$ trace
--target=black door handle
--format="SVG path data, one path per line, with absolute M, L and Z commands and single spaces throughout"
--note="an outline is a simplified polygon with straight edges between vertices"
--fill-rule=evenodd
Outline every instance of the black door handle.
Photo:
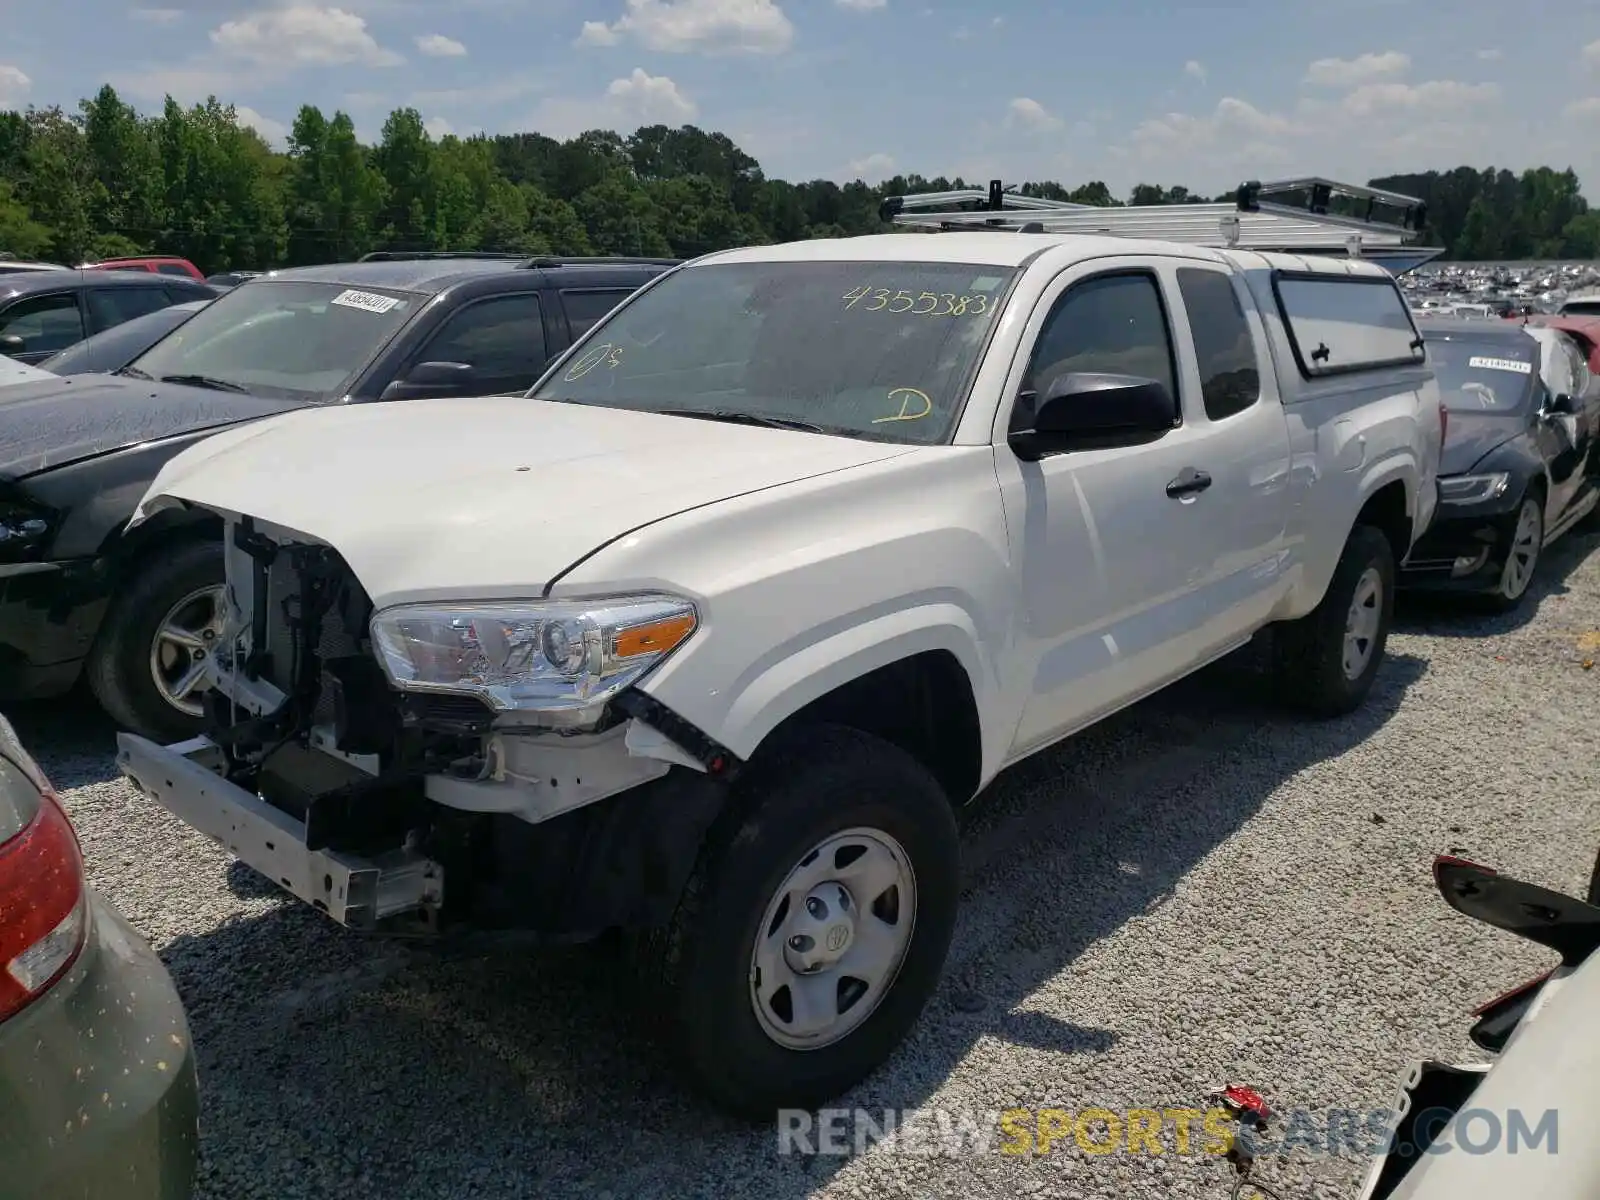
M 1201 493 L 1212 485 L 1212 478 L 1207 472 L 1191 468 L 1185 468 L 1178 476 L 1167 484 L 1166 493 L 1169 497 L 1176 498 Z

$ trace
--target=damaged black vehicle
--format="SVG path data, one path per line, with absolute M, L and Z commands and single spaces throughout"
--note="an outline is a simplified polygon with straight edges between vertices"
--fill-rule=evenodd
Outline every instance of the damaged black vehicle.
M 1439 505 L 1432 524 L 1404 564 L 1400 582 L 1407 587 L 1472 594 L 1503 610 L 1515 609 L 1527 595 L 1544 548 L 1588 516 L 1596 507 L 1600 437 L 1600 396 L 1581 351 L 1560 331 L 1499 322 L 1436 320 L 1418 322 L 1448 414 L 1439 475 Z

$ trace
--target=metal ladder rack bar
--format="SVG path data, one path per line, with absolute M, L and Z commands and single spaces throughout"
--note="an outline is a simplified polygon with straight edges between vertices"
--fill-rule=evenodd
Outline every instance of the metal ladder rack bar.
M 1388 191 L 1312 177 L 1241 184 L 1231 202 L 1102 207 L 1021 196 L 993 180 L 988 189 L 967 189 L 888 197 L 880 207 L 880 218 L 903 228 L 938 231 L 982 229 L 1021 232 L 1133 237 L 1209 246 L 1360 255 L 1362 248 L 1398 248 L 1417 236 L 1426 222 L 1426 208 L 1419 199 Z M 1359 213 L 1331 211 L 1336 204 Z

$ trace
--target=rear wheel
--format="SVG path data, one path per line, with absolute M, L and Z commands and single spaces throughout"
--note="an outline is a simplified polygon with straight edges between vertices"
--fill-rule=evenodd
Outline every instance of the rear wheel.
M 953 931 L 959 890 L 959 845 L 953 810 L 934 778 L 901 749 L 852 729 L 824 725 L 752 767 L 708 839 L 675 919 L 646 946 L 667 1035 L 693 1082 L 718 1105 L 738 1115 L 767 1120 L 781 1107 L 813 1108 L 848 1090 L 888 1058 L 913 1026 L 937 984 Z
M 1320 716 L 1340 716 L 1358 708 L 1370 690 L 1384 656 L 1392 615 L 1395 573 L 1394 553 L 1385 534 L 1376 527 L 1361 525 L 1352 531 L 1321 603 L 1307 616 L 1275 628 L 1274 675 L 1279 695 L 1290 705 Z
M 156 740 L 176 741 L 201 732 L 202 716 L 200 678 L 220 636 L 224 593 L 224 553 L 219 541 L 185 541 L 161 549 L 121 588 L 104 620 L 87 668 L 87 680 L 100 705 L 123 727 Z

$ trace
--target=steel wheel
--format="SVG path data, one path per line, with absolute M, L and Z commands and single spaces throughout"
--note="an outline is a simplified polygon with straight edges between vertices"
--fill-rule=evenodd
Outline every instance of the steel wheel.
M 1383 583 L 1381 574 L 1376 567 L 1369 567 L 1358 579 L 1347 615 L 1343 648 L 1342 667 L 1347 680 L 1356 680 L 1365 671 L 1370 660 L 1382 620 L 1383 600 Z
M 1523 501 L 1507 552 L 1499 587 L 1500 596 L 1509 601 L 1519 599 L 1531 584 L 1542 547 L 1543 532 L 1540 505 L 1538 497 L 1529 497 Z
M 914 872 L 904 848 L 891 835 L 875 829 L 857 828 L 834 835 L 810 851 L 791 871 L 767 907 L 755 942 L 750 971 L 750 998 L 760 1026 L 770 1039 L 789 1050 L 812 1050 L 838 1043 L 870 1017 L 896 980 L 912 938 L 917 900 Z
M 167 704 L 189 717 L 200 717 L 204 709 L 196 694 L 222 630 L 225 589 L 220 585 L 192 590 L 169 609 L 158 625 L 150 650 L 150 669 L 156 691 Z

